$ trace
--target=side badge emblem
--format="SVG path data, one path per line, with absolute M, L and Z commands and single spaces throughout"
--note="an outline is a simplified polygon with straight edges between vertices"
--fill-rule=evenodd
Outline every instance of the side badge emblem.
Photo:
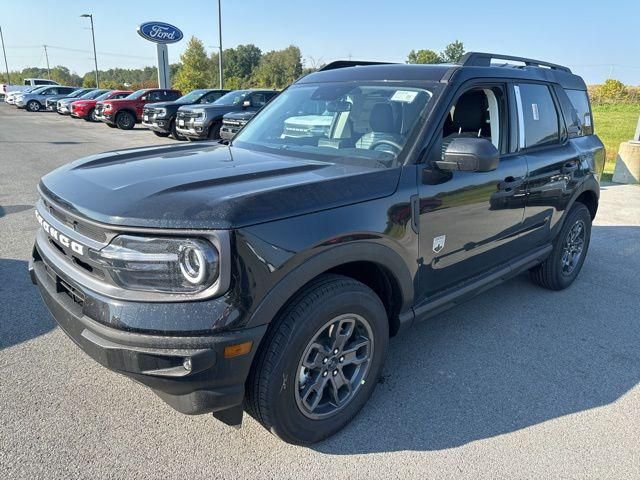
M 446 235 L 441 235 L 433 238 L 433 252 L 437 253 L 441 252 L 444 248 L 446 239 Z

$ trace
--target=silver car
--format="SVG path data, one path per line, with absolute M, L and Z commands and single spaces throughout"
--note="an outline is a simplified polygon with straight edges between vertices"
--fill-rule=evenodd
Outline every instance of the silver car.
M 50 86 L 40 90 L 30 92 L 18 97 L 17 97 L 15 105 L 19 108 L 25 108 L 29 111 L 33 112 L 37 112 L 45 109 L 45 103 L 47 99 L 63 98 L 78 88 L 76 87 L 60 86 Z

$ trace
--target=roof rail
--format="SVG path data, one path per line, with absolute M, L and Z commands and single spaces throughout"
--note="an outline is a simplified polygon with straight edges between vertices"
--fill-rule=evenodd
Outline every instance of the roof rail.
M 567 67 L 556 64 L 523 57 L 489 53 L 475 52 L 467 52 L 462 58 L 459 63 L 464 66 L 480 66 L 487 67 L 491 66 L 491 60 L 493 59 L 522 62 L 527 66 L 540 67 L 546 67 L 555 70 L 571 73 L 571 70 Z
M 358 66 L 379 65 L 384 65 L 392 63 L 390 62 L 362 61 L 342 60 L 338 60 L 329 63 L 325 65 L 317 71 L 325 71 L 343 68 Z

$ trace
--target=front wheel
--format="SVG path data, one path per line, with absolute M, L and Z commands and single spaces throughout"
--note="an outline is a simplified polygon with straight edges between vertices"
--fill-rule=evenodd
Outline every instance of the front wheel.
M 117 114 L 116 119 L 116 123 L 117 127 L 123 130 L 130 130 L 134 128 L 135 124 L 135 116 L 131 113 L 126 111 L 122 111 Z
M 170 125 L 171 135 L 175 140 L 180 141 L 186 141 L 187 139 L 186 137 L 180 134 L 177 130 L 176 124 L 175 120 L 172 120 Z
M 33 112 L 37 112 L 41 110 L 42 106 L 37 100 L 30 100 L 27 104 L 26 106 L 28 111 Z
M 275 320 L 262 344 L 247 382 L 246 408 L 263 426 L 282 439 L 293 444 L 311 444 L 327 438 L 347 425 L 364 405 L 372 393 L 382 370 L 389 337 L 387 314 L 379 297 L 366 285 L 347 277 L 336 275 L 323 275 L 303 288 Z
M 222 122 L 218 121 L 219 122 L 213 122 L 209 130 L 208 137 L 209 139 L 213 140 L 217 140 L 221 138 L 220 135 L 220 130 L 222 126 Z
M 589 210 L 584 204 L 576 202 L 569 212 L 562 228 L 555 240 L 552 252 L 543 263 L 531 269 L 530 275 L 534 283 L 551 290 L 561 290 L 570 286 L 578 275 L 584 263 L 590 242 L 591 224 L 591 216 Z
M 92 108 L 84 118 L 85 121 L 90 122 L 94 122 L 98 120 L 95 117 L 95 108 Z

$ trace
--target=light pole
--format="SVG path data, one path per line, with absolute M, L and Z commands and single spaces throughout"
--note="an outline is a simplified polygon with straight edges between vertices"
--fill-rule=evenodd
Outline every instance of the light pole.
M 0 39 L 2 43 L 2 47 L 4 56 L 4 59 L 7 77 L 7 84 L 10 84 L 10 78 L 7 60 L 6 53 L 3 36 L 2 32 L 2 28 L 0 26 Z
M 219 69 L 219 88 L 222 89 L 224 84 L 223 79 L 223 55 L 222 38 L 221 7 L 221 0 L 218 0 L 218 16 L 219 38 L 219 59 L 218 63 Z
M 95 39 L 94 27 L 92 14 L 83 14 L 79 16 L 83 18 L 90 18 L 92 36 L 94 56 L 95 72 L 95 76 L 96 88 L 99 88 L 99 77 L 96 52 Z

